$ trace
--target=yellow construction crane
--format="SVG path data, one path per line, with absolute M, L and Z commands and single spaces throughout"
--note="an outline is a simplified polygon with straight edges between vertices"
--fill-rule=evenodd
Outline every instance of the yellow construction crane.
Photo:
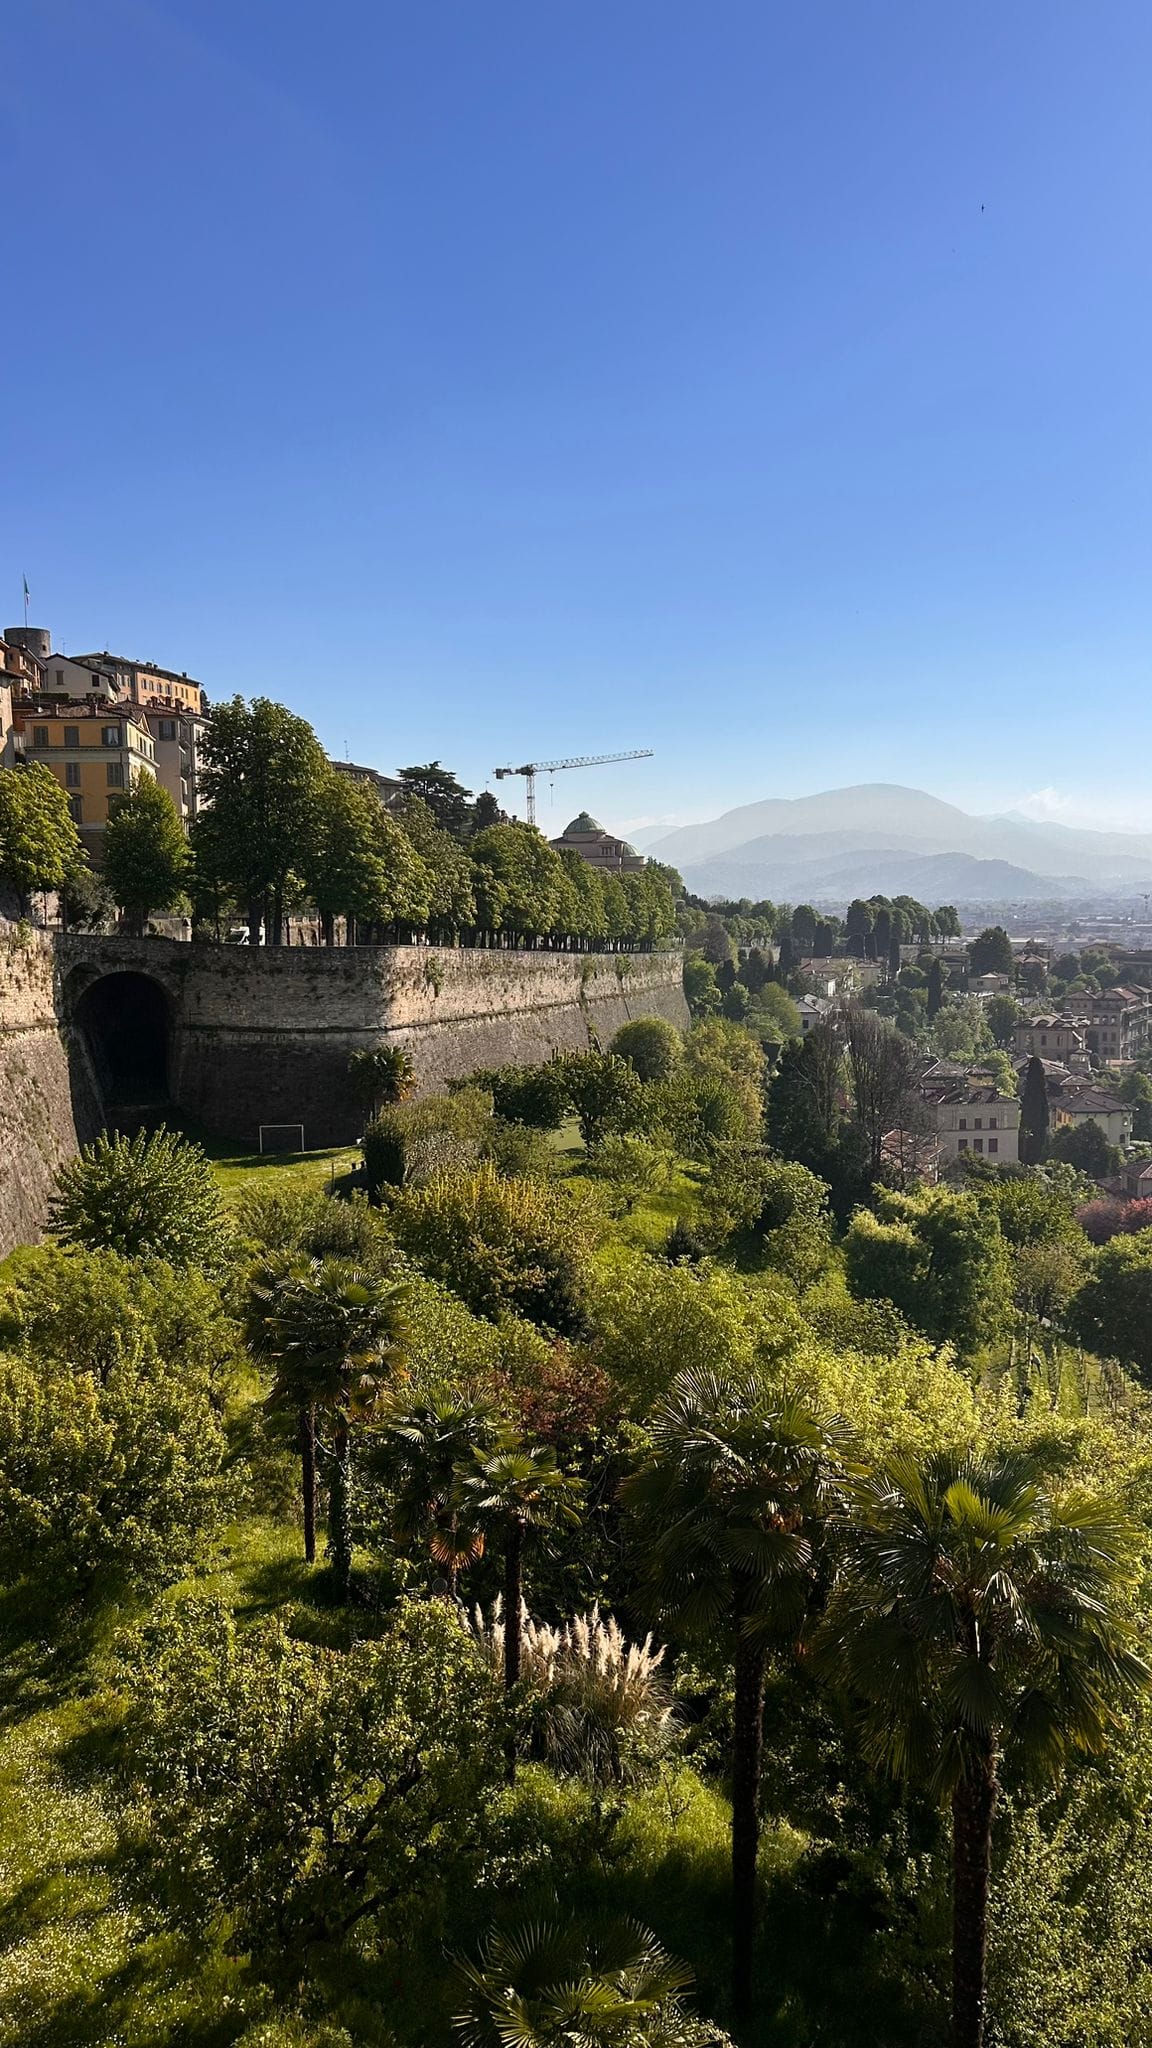
M 526 782 L 527 804 L 527 820 L 530 825 L 536 824 L 535 779 L 538 773 L 586 767 L 652 757 L 654 749 L 637 749 L 623 752 L 527 763 L 517 767 L 498 767 L 493 771 L 496 779 L 501 780 L 511 776 L 523 776 Z

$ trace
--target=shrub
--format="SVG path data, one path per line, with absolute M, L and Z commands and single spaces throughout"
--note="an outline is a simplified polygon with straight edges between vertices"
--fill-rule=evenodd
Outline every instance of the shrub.
M 233 1210 L 238 1233 L 254 1256 L 296 1251 L 310 1258 L 338 1257 L 348 1259 L 374 1274 L 385 1269 L 392 1259 L 393 1249 L 385 1218 L 360 1192 L 347 1201 L 335 1198 L 320 1190 L 294 1188 L 288 1185 L 254 1186 L 243 1190 Z
M 146 1341 L 135 1341 L 101 1374 L 56 1359 L 24 1355 L 0 1357 L 0 1550 L 6 1575 L 33 1570 L 44 1585 L 83 1586 L 100 1577 L 149 1589 L 177 1579 L 202 1556 L 225 1511 L 223 1427 L 204 1376 L 166 1363 Z
M 664 1650 L 653 1650 L 651 1634 L 641 1644 L 628 1644 L 617 1622 L 596 1607 L 560 1627 L 537 1623 L 522 1609 L 522 1676 L 541 1697 L 535 1723 L 544 1758 L 560 1771 L 604 1784 L 630 1784 L 642 1778 L 671 1750 L 677 1731 L 671 1689 L 662 1670 Z M 487 1618 L 479 1607 L 472 1612 L 472 1632 L 496 1685 L 503 1679 L 504 1625 L 500 1601 Z
M 615 1198 L 614 1205 L 619 1213 L 627 1214 L 644 1196 L 656 1193 L 668 1183 L 674 1166 L 674 1159 L 667 1149 L 636 1135 L 621 1134 L 606 1137 L 588 1154 L 587 1171 L 608 1185 Z
M 682 1035 L 671 1022 L 659 1017 L 645 1017 L 630 1021 L 617 1031 L 610 1042 L 609 1052 L 629 1062 L 643 1083 L 667 1079 L 679 1064 L 683 1053 Z
M 499 1069 L 478 1071 L 462 1083 L 450 1083 L 450 1089 L 474 1087 L 489 1092 L 496 1116 L 506 1121 L 546 1131 L 559 1128 L 571 1108 L 561 1063 L 556 1059 L 546 1063 L 528 1066 L 507 1066 Z
M 505 1180 L 489 1161 L 473 1172 L 450 1172 L 436 1177 L 424 1187 L 401 1189 L 394 1200 L 390 1219 L 398 1242 L 425 1271 L 448 1286 L 477 1314 L 496 1321 L 511 1313 L 562 1336 L 580 1335 L 585 1325 L 584 1299 L 593 1233 L 589 1212 L 566 1191 L 537 1180 Z
M 187 1270 L 178 1274 L 155 1261 L 143 1266 L 112 1252 L 46 1244 L 17 1250 L 0 1268 L 0 1348 L 20 1349 L 106 1381 L 115 1366 L 148 1344 L 165 1367 L 198 1377 L 220 1391 L 237 1352 L 237 1331 L 216 1286 L 203 1276 Z
M 678 1217 L 671 1226 L 664 1247 L 664 1256 L 670 1264 L 696 1264 L 706 1256 L 707 1248 L 701 1235 L 682 1218 Z
M 968 1352 L 991 1340 L 1003 1325 L 1009 1306 L 1010 1273 L 998 1218 L 971 1197 L 937 1189 L 911 1196 L 887 1192 L 877 1198 L 877 1214 L 858 1209 L 845 1239 L 846 1272 L 850 1289 L 857 1297 L 889 1300 L 913 1326 L 937 1342 L 952 1342 Z
M 485 1862 L 488 1815 L 503 1778 L 498 1695 L 481 1682 L 478 1655 L 455 1613 L 439 1601 L 401 1603 L 384 1638 L 340 1652 L 292 1639 L 273 1623 L 239 1630 L 220 1606 L 189 1600 L 170 1610 L 130 1648 L 131 1712 L 125 1737 L 144 1822 L 156 1843 L 162 1871 L 186 1912 L 208 1922 L 223 1916 L 233 1940 L 263 1961 L 293 1958 L 298 1972 L 301 1942 L 337 1940 L 371 1917 L 398 1939 L 410 1939 L 420 1913 L 436 1916 L 451 1895 L 474 1883 Z
M 369 1195 L 376 1199 L 385 1187 L 400 1188 L 404 1184 L 408 1164 L 406 1134 L 402 1118 L 394 1108 L 381 1113 L 366 1126 L 362 1140 L 363 1159 Z
M 501 1177 L 555 1179 L 559 1169 L 559 1159 L 545 1132 L 525 1124 L 493 1119 L 483 1142 L 481 1157 L 491 1161 Z
M 161 1127 L 132 1137 L 103 1135 L 59 1170 L 50 1211 L 50 1229 L 61 1242 L 111 1250 L 130 1258 L 157 1258 L 177 1267 L 200 1266 L 210 1270 L 222 1266 L 230 1246 L 225 1211 L 212 1166 L 200 1147 Z
M 591 1050 L 583 1053 L 568 1053 L 555 1063 L 562 1073 L 568 1099 L 578 1119 L 585 1146 L 593 1146 L 610 1133 L 619 1133 L 634 1126 L 640 1113 L 642 1087 L 634 1068 L 625 1060 L 612 1053 Z

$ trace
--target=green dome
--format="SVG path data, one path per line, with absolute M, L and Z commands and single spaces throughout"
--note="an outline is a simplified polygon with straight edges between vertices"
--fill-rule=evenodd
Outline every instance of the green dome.
M 587 811 L 583 811 L 569 823 L 562 836 L 566 838 L 576 835 L 592 833 L 601 833 L 604 829 Z

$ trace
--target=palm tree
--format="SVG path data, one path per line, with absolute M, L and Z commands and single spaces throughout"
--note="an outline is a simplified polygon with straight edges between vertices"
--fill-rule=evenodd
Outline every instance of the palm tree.
M 370 1120 L 375 1119 L 382 1107 L 395 1105 L 405 1100 L 416 1087 L 416 1071 L 411 1057 L 402 1047 L 384 1046 L 361 1049 L 353 1054 L 349 1063 L 349 1075 L 356 1092 L 363 1102 Z
M 683 1634 L 711 1641 L 722 1628 L 731 1640 L 735 1685 L 732 1749 L 733 2004 L 742 2017 L 751 2010 L 757 1906 L 757 1866 L 763 1711 L 767 1657 L 772 1644 L 795 1644 L 812 1603 L 817 1536 L 835 1501 L 838 1426 L 820 1418 L 797 1391 L 766 1387 L 755 1375 L 696 1368 L 681 1373 L 649 1424 L 653 1446 L 646 1460 L 623 1484 L 623 1497 L 636 1516 L 640 1568 L 657 1613 Z
M 466 2002 L 453 2021 L 465 2048 L 619 2048 L 642 2040 L 648 2048 L 679 2048 L 685 2037 L 685 2015 L 679 1995 L 691 1981 L 691 1973 L 669 1957 L 652 1934 L 636 1922 L 622 1921 L 584 1932 L 568 1923 L 537 1921 L 487 1937 L 478 1963 L 463 1962 L 459 1967 L 466 1989 Z
M 398 1398 L 381 1417 L 373 1461 L 395 1482 L 393 1521 L 397 1539 L 406 1546 L 426 1542 L 433 1558 L 446 1570 L 450 1597 L 455 1598 L 459 1571 L 484 1553 L 484 1531 L 469 1511 L 470 1502 L 457 1483 L 459 1467 L 477 1450 L 491 1449 L 500 1431 L 496 1414 L 488 1404 L 443 1386 L 433 1388 L 415 1403 Z
M 524 1555 L 527 1542 L 563 1521 L 573 1525 L 579 1521 L 580 1481 L 560 1471 L 551 1447 L 525 1445 L 507 1434 L 491 1449 L 475 1449 L 471 1465 L 461 1466 L 457 1477 L 462 1508 L 482 1529 L 488 1522 L 495 1525 L 503 1542 L 504 1680 L 506 1694 L 514 1690 L 521 1677 Z M 515 1776 L 515 1735 L 509 1733 L 507 1755 L 509 1780 Z
M 865 1756 L 876 1769 L 922 1781 L 951 1807 L 953 1839 L 953 2048 L 982 2048 L 985 2028 L 985 1973 L 992 1834 L 1002 1759 L 1011 1755 L 1024 1770 L 1055 1776 L 1071 1755 L 1103 1747 L 1121 1696 L 1148 1681 L 1148 1668 L 1129 1646 L 1116 1598 L 1129 1577 L 1130 1534 L 1111 1503 L 1085 1495 L 1053 1499 L 1046 1462 L 1035 1452 L 939 1453 L 919 1464 L 907 1458 L 854 1483 L 845 1561 L 818 1641 L 817 1658 L 859 1711 Z
M 245 1324 L 247 1342 L 256 1357 L 272 1362 L 276 1371 L 268 1405 L 295 1408 L 299 1418 L 306 1560 L 315 1559 L 317 1436 L 317 1412 L 325 1411 L 334 1418 L 329 1497 L 330 1545 L 342 1598 L 350 1594 L 352 1555 L 350 1472 L 350 1425 L 353 1418 L 369 1415 L 402 1359 L 407 1286 L 370 1277 L 346 1260 L 293 1257 L 271 1260 L 258 1267 L 250 1282 Z

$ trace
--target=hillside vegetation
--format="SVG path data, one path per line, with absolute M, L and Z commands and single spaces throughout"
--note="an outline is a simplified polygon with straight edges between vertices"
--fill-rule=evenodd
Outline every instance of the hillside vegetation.
M 813 1137 L 790 1057 L 771 1079 L 758 1036 L 715 1015 L 682 1036 L 656 1018 L 629 1025 L 610 1049 L 476 1075 L 451 1094 L 412 1101 L 403 1071 L 379 1072 L 362 1155 L 274 1164 L 220 1159 L 167 1135 L 104 1142 L 63 1173 L 50 1238 L 0 1266 L 1 2044 L 286 2048 L 576 2042 L 848 2048 L 953 2039 L 964 2048 L 1115 2048 L 1152 2037 L 1148 1564 L 1152 1505 L 1145 1381 L 1152 1372 L 1152 1230 L 1103 1223 L 1090 1186 L 1066 1164 L 974 1176 L 955 1186 L 886 1185 L 870 1154 L 865 1080 L 840 1048 L 827 1178 L 798 1156 Z

